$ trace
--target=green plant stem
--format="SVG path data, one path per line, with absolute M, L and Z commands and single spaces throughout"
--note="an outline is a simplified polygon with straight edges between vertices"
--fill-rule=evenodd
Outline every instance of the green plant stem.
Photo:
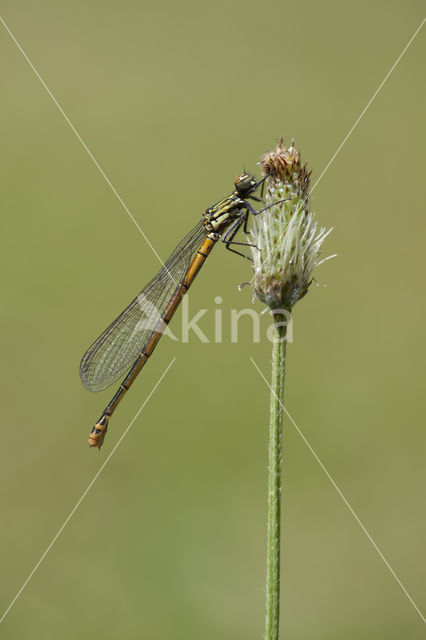
M 283 413 L 286 344 L 286 326 L 280 326 L 279 322 L 275 324 L 272 357 L 272 369 L 270 409 L 269 448 L 268 517 L 267 546 L 266 612 L 265 633 L 265 640 L 278 640 L 279 632 L 280 592 L 280 553 L 281 531 L 282 455 Z

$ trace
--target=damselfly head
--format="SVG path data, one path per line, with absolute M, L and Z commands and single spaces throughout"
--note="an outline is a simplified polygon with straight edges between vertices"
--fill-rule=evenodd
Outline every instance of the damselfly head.
M 252 192 L 257 188 L 258 184 L 255 178 L 248 174 L 245 173 L 236 178 L 234 183 L 236 190 L 239 194 L 244 196 Z

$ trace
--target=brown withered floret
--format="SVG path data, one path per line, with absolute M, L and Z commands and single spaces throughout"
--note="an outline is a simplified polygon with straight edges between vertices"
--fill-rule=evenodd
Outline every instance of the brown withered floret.
M 271 181 L 291 182 L 297 189 L 302 197 L 307 200 L 309 196 L 309 189 L 311 172 L 307 170 L 307 166 L 301 164 L 301 153 L 295 149 L 293 140 L 288 148 L 285 147 L 284 139 L 280 138 L 275 151 L 267 152 L 261 162 L 264 174 L 269 176 Z

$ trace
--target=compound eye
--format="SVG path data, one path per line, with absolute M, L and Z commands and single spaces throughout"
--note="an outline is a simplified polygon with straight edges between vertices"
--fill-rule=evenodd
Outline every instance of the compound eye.
M 254 181 L 252 177 L 246 174 L 243 174 L 236 179 L 234 184 L 237 191 L 242 192 L 249 190 L 254 184 Z

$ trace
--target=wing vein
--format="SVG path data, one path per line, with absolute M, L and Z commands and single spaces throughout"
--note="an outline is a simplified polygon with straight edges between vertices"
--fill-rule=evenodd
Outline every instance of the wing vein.
M 108 387 L 127 371 L 143 348 L 167 305 L 174 291 L 185 275 L 202 241 L 207 235 L 202 219 L 197 224 L 183 239 L 169 257 L 159 272 L 141 291 L 122 312 L 104 331 L 87 350 L 80 363 L 80 376 L 83 384 L 89 391 L 102 391 Z

